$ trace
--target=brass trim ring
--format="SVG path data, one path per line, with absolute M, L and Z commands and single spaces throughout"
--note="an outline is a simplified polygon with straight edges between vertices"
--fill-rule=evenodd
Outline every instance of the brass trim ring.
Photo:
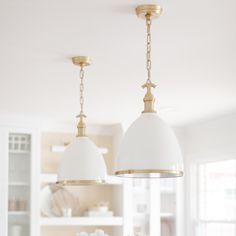
M 144 178 L 158 178 L 179 177 L 183 176 L 183 171 L 174 170 L 170 170 L 152 169 L 129 169 L 127 170 L 120 170 L 115 172 L 115 175 L 122 177 L 123 175 L 123 177 Z
M 56 184 L 60 186 L 76 186 L 83 185 L 81 186 L 92 185 L 99 185 L 106 184 L 106 181 L 104 180 L 63 180 L 61 181 L 57 181 Z

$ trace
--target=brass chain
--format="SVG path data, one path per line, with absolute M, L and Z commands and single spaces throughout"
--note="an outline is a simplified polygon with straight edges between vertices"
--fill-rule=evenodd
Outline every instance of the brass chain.
M 80 68 L 80 110 L 81 108 L 80 113 L 80 115 L 83 115 L 84 113 L 83 109 L 84 107 L 84 70 L 82 65 Z
M 147 77 L 147 83 L 151 83 L 151 19 L 150 15 L 147 14 L 146 17 L 147 34 L 147 46 L 146 61 Z
M 147 89 L 146 93 L 143 100 L 144 102 L 144 109 L 143 113 L 154 113 L 156 112 L 154 108 L 155 98 L 151 90 L 156 87 L 156 85 L 152 83 L 151 78 L 151 16 L 150 14 L 146 14 L 146 18 L 147 34 L 147 41 L 146 48 L 147 46 L 146 57 L 146 64 L 147 76 L 147 80 L 145 84 L 142 87 Z

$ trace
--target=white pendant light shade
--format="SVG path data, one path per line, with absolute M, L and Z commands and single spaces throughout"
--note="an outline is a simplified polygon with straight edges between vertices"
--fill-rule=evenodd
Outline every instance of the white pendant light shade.
M 78 130 L 76 139 L 70 144 L 68 146 L 65 151 L 61 161 L 59 165 L 58 174 L 58 179 L 57 184 L 64 186 L 65 185 L 87 185 L 102 184 L 106 182 L 106 174 L 107 172 L 105 162 L 101 153 L 97 147 L 86 135 L 86 125 L 85 120 L 86 116 L 84 113 L 84 67 L 90 65 L 91 61 L 89 57 L 83 56 L 79 56 L 77 57 L 73 57 L 72 60 L 74 64 L 80 67 L 80 112 L 78 116 L 79 120 L 77 127 Z
M 126 177 L 150 178 L 171 177 L 183 176 L 183 162 L 180 148 L 174 133 L 155 113 L 143 113 L 128 129 L 122 141 L 118 155 L 115 175 Z
M 95 144 L 87 137 L 78 137 L 70 144 L 69 144 L 64 153 L 61 161 L 59 166 L 58 175 L 58 183 L 64 185 L 83 185 L 96 184 L 104 183 L 106 179 L 106 168 L 105 163 L 103 157 L 101 153 Z

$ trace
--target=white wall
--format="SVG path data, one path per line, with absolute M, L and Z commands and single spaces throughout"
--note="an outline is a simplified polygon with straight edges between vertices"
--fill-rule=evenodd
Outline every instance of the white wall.
M 190 126 L 185 128 L 185 154 L 187 158 L 189 155 L 198 154 L 212 153 L 221 154 L 232 153 L 236 151 L 236 113 L 232 113 L 234 114 L 227 115 L 220 117 L 201 123 Z
M 185 189 L 184 204 L 185 210 L 185 219 L 184 217 L 185 225 L 185 236 L 193 236 L 194 224 L 193 218 L 194 214 L 194 211 L 192 211 L 195 207 L 193 204 L 193 200 L 196 196 L 192 188 L 194 179 L 194 168 L 191 167 L 193 163 L 199 160 L 212 160 L 236 157 L 236 112 L 228 115 L 223 116 L 209 120 L 183 128 L 182 133 L 185 135 L 180 137 L 184 138 L 181 142 L 185 144 L 181 147 L 184 148 L 185 176 L 184 175 Z

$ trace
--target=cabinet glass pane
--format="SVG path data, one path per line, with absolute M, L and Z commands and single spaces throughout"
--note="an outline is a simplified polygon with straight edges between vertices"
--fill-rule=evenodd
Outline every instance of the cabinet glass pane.
M 10 133 L 8 138 L 9 140 L 8 158 L 9 160 L 9 172 L 8 180 L 9 178 L 8 187 L 8 236 L 29 236 L 30 228 L 30 180 L 31 152 L 31 136 L 28 134 Z
M 176 215 L 176 179 L 174 178 L 161 178 L 160 181 L 161 199 L 160 197 L 161 217 L 161 236 L 176 236 L 176 229 L 175 231 L 176 225 L 175 217 Z
M 148 180 L 144 179 L 133 179 L 133 230 L 133 235 L 136 236 L 147 236 L 149 235 L 150 221 L 150 184 Z

